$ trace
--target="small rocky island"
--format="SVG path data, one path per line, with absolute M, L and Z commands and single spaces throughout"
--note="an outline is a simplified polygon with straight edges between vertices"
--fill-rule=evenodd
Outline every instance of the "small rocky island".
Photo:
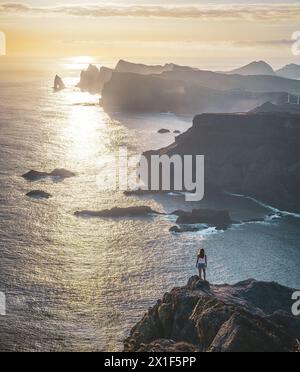
M 61 77 L 57 75 L 56 75 L 54 80 L 54 84 L 53 88 L 55 92 L 61 91 L 61 90 L 65 89 L 65 85 Z
M 231 218 L 229 212 L 225 210 L 223 211 L 207 209 L 194 209 L 190 212 L 180 210 L 174 211 L 172 214 L 178 217 L 176 223 L 179 225 L 184 225 L 185 227 L 183 230 L 187 232 L 185 225 L 191 225 L 204 224 L 214 227 L 218 230 L 226 230 L 230 227 L 235 223 Z M 174 227 L 172 232 L 179 232 Z M 192 231 L 194 230 L 187 230 Z
M 76 211 L 74 214 L 75 216 L 80 217 L 103 218 L 109 218 L 132 217 L 140 217 L 147 216 L 155 214 L 157 215 L 161 213 L 155 211 L 151 208 L 146 206 L 141 206 L 139 207 L 118 208 L 118 207 L 107 210 L 97 211 L 88 211 L 90 210 Z
M 52 197 L 52 195 L 44 191 L 40 190 L 34 190 L 29 192 L 25 195 L 31 198 L 38 199 L 48 199 Z
M 158 133 L 161 134 L 165 134 L 170 133 L 170 130 L 162 128 L 163 129 L 158 130 Z
M 170 293 L 166 293 L 132 330 L 128 339 L 124 340 L 124 351 L 129 352 L 269 352 L 292 352 L 298 350 L 298 341 L 300 337 L 300 318 L 292 315 L 291 309 L 293 304 L 292 297 L 294 290 L 275 283 L 259 282 L 252 279 L 233 285 L 211 285 L 195 276 L 190 279 L 185 287 L 174 288 Z
M 55 178 L 63 180 L 64 179 L 74 177 L 76 176 L 76 174 L 68 170 L 64 169 L 56 169 L 49 173 L 47 172 L 43 172 L 32 170 L 21 176 L 25 179 L 32 182 L 40 180 L 46 178 Z

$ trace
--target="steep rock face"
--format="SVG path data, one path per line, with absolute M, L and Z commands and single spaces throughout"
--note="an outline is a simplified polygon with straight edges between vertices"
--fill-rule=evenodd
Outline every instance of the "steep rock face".
M 216 88 L 209 87 L 209 85 L 201 84 L 191 78 L 186 80 L 184 76 L 177 76 L 170 72 L 172 78 L 165 77 L 165 73 L 158 75 L 144 75 L 129 73 L 113 72 L 112 77 L 103 90 L 101 104 L 108 111 L 115 111 L 160 112 L 172 112 L 177 114 L 193 116 L 197 113 L 208 112 L 243 112 L 248 111 L 268 101 L 274 103 L 278 103 L 285 94 L 280 92 L 266 93 L 255 93 L 238 90 L 232 90 L 220 87 L 216 83 Z M 195 70 L 191 70 L 193 75 Z
M 300 335 L 300 319 L 292 315 L 291 311 L 293 290 L 274 283 L 267 283 L 248 280 L 232 286 L 226 285 L 210 285 L 206 282 L 200 281 L 198 277 L 192 277 L 186 287 L 175 288 L 156 304 L 132 330 L 130 336 L 124 343 L 124 351 L 178 351 L 178 347 L 184 347 L 190 351 L 227 352 L 285 352 L 296 351 L 298 339 Z
M 163 66 L 149 66 L 142 64 L 137 64 L 121 60 L 117 64 L 115 69 L 111 69 L 103 66 L 99 70 L 95 65 L 90 65 L 86 71 L 81 71 L 80 81 L 77 86 L 84 91 L 87 91 L 93 94 L 101 93 L 106 83 L 109 82 L 112 76 L 113 72 L 132 73 L 143 75 L 157 74 L 161 74 L 163 72 L 172 70 L 174 65 L 172 64 L 167 64 Z
M 300 116 L 288 114 L 237 114 L 233 115 L 219 114 L 204 114 L 195 117 L 193 127 L 185 133 L 177 137 L 175 143 L 168 147 L 160 150 L 146 153 L 146 157 L 159 154 L 178 155 L 205 155 L 205 190 L 206 194 L 212 191 L 224 191 L 251 196 L 280 209 L 300 213 L 300 199 L 298 194 L 300 187 L 300 154 L 298 145 L 300 133 Z
M 114 72 L 110 81 L 105 86 L 103 90 L 101 103 L 103 107 L 109 111 L 112 110 L 135 111 L 154 111 L 158 112 L 165 111 L 171 111 L 173 107 L 180 104 L 180 101 L 185 94 L 185 90 L 184 86 L 181 82 L 173 81 L 166 81 L 153 75 L 143 75 L 128 73 Z
M 111 78 L 113 70 L 105 67 L 101 67 L 100 70 L 95 66 L 94 65 L 90 65 L 86 71 L 82 71 L 81 74 L 80 81 L 77 86 L 83 91 L 87 91 L 93 94 L 100 93 L 101 93 L 104 86 Z

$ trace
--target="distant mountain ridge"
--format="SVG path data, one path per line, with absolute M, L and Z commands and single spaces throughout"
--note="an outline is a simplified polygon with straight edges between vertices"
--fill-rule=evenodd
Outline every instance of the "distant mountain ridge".
M 164 66 L 160 65 L 149 65 L 133 63 L 122 60 L 120 60 L 116 66 L 115 71 L 129 73 L 135 73 L 143 75 L 158 74 L 160 74 L 166 71 L 170 71 L 174 68 L 174 64 L 170 63 L 171 64 L 165 64 Z
M 262 105 L 249 112 L 250 113 L 254 114 L 263 113 L 283 113 L 296 114 L 300 114 L 300 104 L 292 104 L 286 103 L 278 104 L 274 104 L 270 102 L 267 102 Z
M 228 72 L 228 74 L 247 75 L 271 75 L 271 76 L 275 75 L 275 72 L 273 68 L 267 63 L 263 61 L 256 61 L 237 69 L 231 70 L 233 71 Z
M 104 108 L 109 111 L 170 112 L 181 115 L 192 116 L 201 113 L 219 113 L 248 112 L 268 102 L 277 105 L 286 103 L 287 94 L 300 95 L 300 80 L 288 79 L 275 73 L 272 67 L 263 61 L 255 62 L 236 70 L 225 73 L 201 70 L 196 68 L 181 66 L 175 64 L 155 65 L 151 66 L 120 60 L 114 69 L 103 67 L 99 69 L 91 64 L 86 71 L 82 71 L 78 87 L 93 94 L 102 94 L 101 103 Z
M 292 79 L 300 79 L 300 65 L 294 64 L 289 64 L 280 69 L 276 71 L 277 75 L 287 78 Z
M 300 65 L 296 64 L 288 64 L 277 70 L 274 70 L 272 66 L 264 61 L 256 61 L 239 68 L 235 69 L 226 73 L 231 75 L 235 74 L 240 75 L 264 75 L 284 77 L 285 78 L 295 80 L 300 80 Z

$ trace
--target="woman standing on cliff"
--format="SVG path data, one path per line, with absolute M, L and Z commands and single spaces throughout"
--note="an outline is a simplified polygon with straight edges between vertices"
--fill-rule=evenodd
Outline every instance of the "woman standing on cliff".
M 206 281 L 206 277 L 207 261 L 207 257 L 204 249 L 201 249 L 198 254 L 197 259 L 196 267 L 198 268 L 199 272 L 199 276 L 202 281 L 202 273 L 203 271 L 203 276 L 205 281 Z

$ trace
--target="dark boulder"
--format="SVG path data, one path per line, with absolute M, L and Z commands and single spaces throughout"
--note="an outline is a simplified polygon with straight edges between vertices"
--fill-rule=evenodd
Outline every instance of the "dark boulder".
M 52 177 L 64 179 L 69 178 L 75 177 L 76 175 L 76 174 L 72 172 L 65 169 L 56 169 L 50 173 L 49 176 Z
M 33 170 L 32 170 L 27 173 L 21 176 L 25 179 L 31 181 L 36 181 L 40 179 L 48 177 L 49 174 L 45 172 L 41 172 Z
M 145 190 L 137 189 L 139 190 L 132 190 L 124 191 L 124 195 L 127 196 L 140 196 L 153 195 L 162 194 L 165 192 L 161 191 L 157 191 Z
M 169 231 L 173 233 L 179 233 L 194 232 L 198 232 L 199 230 L 199 228 L 186 226 L 182 227 L 176 226 L 172 226 L 174 227 L 171 227 Z
M 31 198 L 44 199 L 48 199 L 52 197 L 52 195 L 48 193 L 41 190 L 33 190 L 26 194 L 26 196 L 30 197 Z
M 166 129 L 161 129 L 157 132 L 160 134 L 165 134 L 170 133 L 170 130 Z
M 76 174 L 72 172 L 65 169 L 56 169 L 51 172 L 52 173 L 42 172 L 32 170 L 21 176 L 25 179 L 29 181 L 36 181 L 40 180 L 44 178 L 50 177 L 64 179 L 74 177 L 76 176 Z

